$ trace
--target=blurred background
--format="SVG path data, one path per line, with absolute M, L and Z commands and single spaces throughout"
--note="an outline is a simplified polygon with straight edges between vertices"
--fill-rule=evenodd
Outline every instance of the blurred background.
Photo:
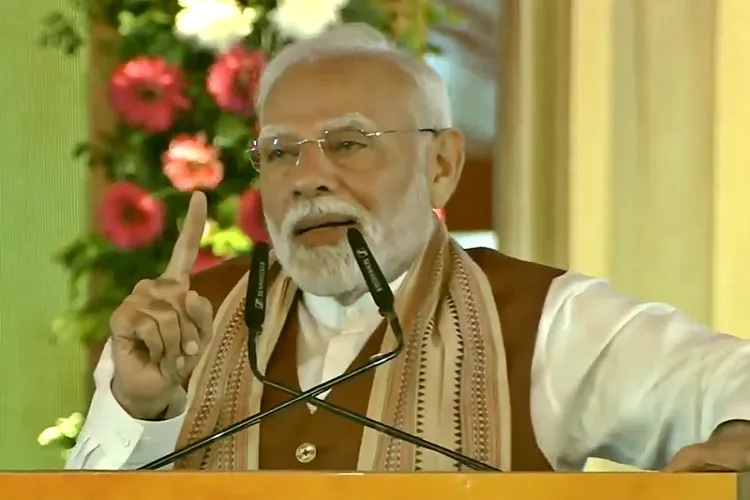
M 466 246 L 492 246 L 511 255 L 600 276 L 641 299 L 668 302 L 720 330 L 750 337 L 750 291 L 750 83 L 750 1 L 738 0 L 443 0 L 453 19 L 428 22 L 404 2 L 382 4 L 422 44 L 435 45 L 442 53 L 424 55 L 449 85 L 457 126 L 466 132 L 468 148 L 463 180 L 443 215 L 451 231 Z M 88 315 L 66 330 L 60 317 L 72 304 L 71 275 L 75 266 L 54 259 L 80 235 L 89 232 L 107 192 L 102 170 L 90 170 L 70 153 L 77 143 L 112 129 L 114 118 L 107 99 L 107 82 L 120 60 L 92 48 L 112 35 L 105 27 L 84 25 L 84 45 L 72 56 L 39 44 L 44 20 L 51 12 L 73 15 L 71 2 L 56 0 L 0 2 L 0 162 L 0 451 L 0 469 L 60 468 L 60 449 L 38 445 L 36 436 L 58 418 L 87 410 L 92 362 L 101 346 L 101 337 L 70 334 L 87 320 L 96 327 L 97 318 Z M 242 249 L 246 241 L 227 229 L 213 236 L 213 257 L 225 257 L 218 248 Z M 87 242 L 79 253 L 112 256 L 98 243 Z M 252 198 L 247 190 L 226 195 L 236 205 Z M 590 470 L 602 470 L 616 465 L 593 463 Z M 131 269 L 115 261 L 120 273 Z

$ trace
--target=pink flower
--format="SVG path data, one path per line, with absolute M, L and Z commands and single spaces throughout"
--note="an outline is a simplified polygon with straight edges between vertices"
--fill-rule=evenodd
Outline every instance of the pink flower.
M 445 210 L 442 208 L 438 208 L 440 209 L 435 209 L 433 210 L 437 216 L 441 221 L 445 222 Z
M 172 139 L 167 150 L 162 156 L 163 172 L 176 188 L 181 191 L 192 191 L 206 189 L 214 189 L 222 181 L 224 174 L 224 167 L 219 158 L 219 151 L 213 146 L 206 143 L 205 135 L 200 134 L 195 136 L 185 135 L 178 135 Z
M 106 238 L 115 246 L 124 250 L 131 250 L 149 246 L 162 234 L 164 227 L 165 210 L 161 201 L 152 197 L 148 192 L 131 182 L 122 181 L 111 184 L 105 191 L 98 215 L 98 221 L 100 229 Z
M 252 112 L 260 76 L 265 66 L 265 58 L 262 52 L 249 50 L 238 44 L 218 59 L 210 68 L 207 80 L 207 90 L 214 98 L 220 109 L 242 115 L 247 115 Z
M 190 104 L 184 93 L 186 85 L 183 73 L 180 67 L 167 64 L 161 57 L 139 57 L 123 64 L 113 74 L 110 81 L 110 101 L 115 111 L 126 124 L 132 127 L 141 127 L 152 133 L 164 132 L 172 126 L 179 112 L 189 108 Z
M 213 254 L 210 250 L 206 249 L 201 249 L 198 254 L 193 266 L 192 274 L 196 274 L 207 269 L 214 267 L 226 261 L 226 259 L 217 256 Z
M 262 206 L 262 202 L 259 189 L 248 189 L 240 197 L 238 210 L 237 225 L 253 242 L 269 242 L 269 237 L 265 225 L 265 221 Z

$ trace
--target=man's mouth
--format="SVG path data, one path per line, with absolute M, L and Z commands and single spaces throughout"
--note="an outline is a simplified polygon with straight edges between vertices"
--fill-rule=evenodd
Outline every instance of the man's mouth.
M 293 232 L 295 236 L 299 236 L 314 230 L 327 228 L 344 227 L 349 227 L 357 225 L 357 220 L 350 216 L 331 214 L 327 214 L 325 215 L 315 216 L 306 218 L 295 225 Z

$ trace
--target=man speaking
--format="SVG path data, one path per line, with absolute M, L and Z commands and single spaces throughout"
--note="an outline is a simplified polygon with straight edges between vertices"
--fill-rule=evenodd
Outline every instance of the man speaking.
M 446 86 L 430 67 L 391 48 L 381 34 L 363 25 L 343 25 L 320 36 L 288 46 L 269 63 L 261 81 L 256 107 L 262 129 L 252 149 L 274 252 L 267 270 L 268 290 L 263 329 L 256 346 L 259 365 L 268 377 L 299 392 L 311 389 L 394 349 L 394 330 L 380 316 L 346 237 L 350 227 L 362 232 L 393 293 L 404 336 L 404 349 L 394 360 L 326 390 L 317 398 L 499 469 L 524 471 L 579 470 L 589 457 L 600 457 L 648 469 L 685 470 L 748 470 L 750 460 L 750 342 L 712 332 L 665 305 L 640 303 L 594 278 L 517 260 L 487 249 L 462 250 L 432 212 L 447 203 L 460 178 L 464 160 L 464 139 L 452 125 Z M 134 469 L 287 401 L 291 395 L 261 384 L 248 365 L 248 332 L 244 319 L 249 259 L 234 260 L 189 278 L 206 218 L 206 199 L 198 192 L 192 198 L 183 230 L 164 275 L 140 282 L 111 318 L 111 338 L 95 371 L 96 390 L 86 423 L 65 467 L 92 469 Z M 376 431 L 317 404 L 293 404 L 249 428 L 217 440 L 177 460 L 174 468 L 240 470 L 277 469 L 364 471 L 457 470 L 458 460 Z

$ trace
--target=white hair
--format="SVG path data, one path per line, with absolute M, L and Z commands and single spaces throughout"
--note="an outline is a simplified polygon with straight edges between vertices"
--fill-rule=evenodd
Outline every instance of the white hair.
M 400 66 L 413 80 L 420 92 L 422 109 L 428 115 L 424 117 L 429 123 L 420 123 L 419 127 L 448 128 L 452 126 L 451 108 L 447 87 L 438 73 L 424 62 L 404 53 L 397 48 L 381 33 L 368 25 L 361 23 L 351 23 L 338 25 L 313 38 L 305 39 L 287 45 L 269 62 L 260 80 L 256 103 L 256 110 L 260 115 L 269 92 L 281 76 L 291 67 L 302 62 L 308 62 L 337 56 L 360 55 L 382 56 Z

